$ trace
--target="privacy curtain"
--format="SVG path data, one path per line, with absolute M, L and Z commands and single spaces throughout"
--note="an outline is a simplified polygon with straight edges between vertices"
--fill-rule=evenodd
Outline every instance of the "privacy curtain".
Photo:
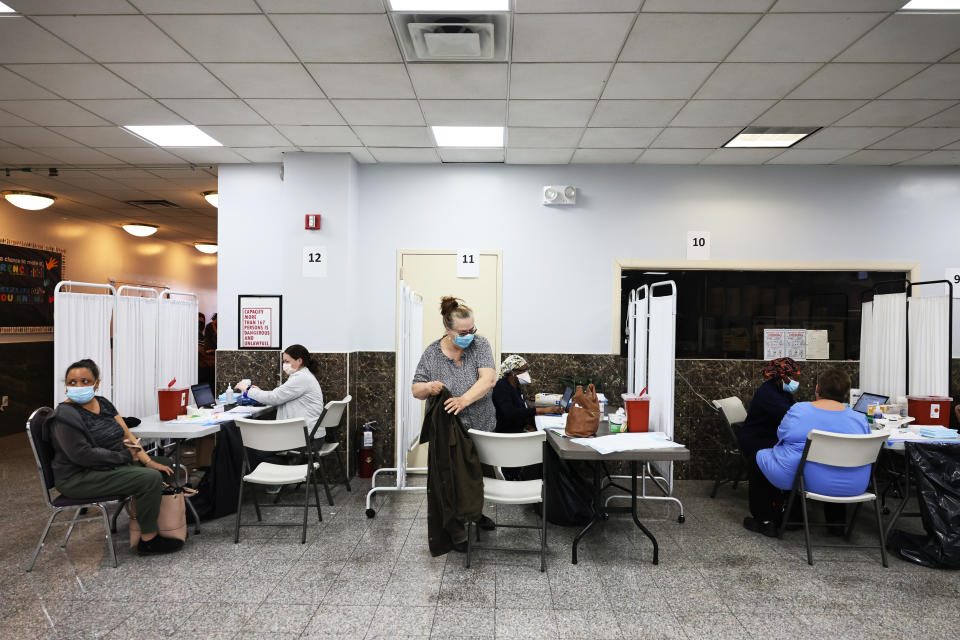
M 166 387 L 171 380 L 176 379 L 175 387 L 184 388 L 197 383 L 198 335 L 197 326 L 198 304 L 196 299 L 182 300 L 163 297 L 159 302 L 159 328 L 157 344 L 157 387 Z
M 93 294 L 56 291 L 54 305 L 54 400 L 56 405 L 66 399 L 64 378 L 66 367 L 80 359 L 90 358 L 100 367 L 101 381 L 98 394 L 112 400 L 113 396 L 112 379 L 113 381 L 110 335 L 116 296 L 111 293 Z
M 909 301 L 909 379 L 910 393 L 916 395 L 932 395 L 945 396 L 949 395 L 949 365 L 950 355 L 949 332 L 949 316 L 951 300 L 950 296 L 931 296 L 929 297 L 911 297 Z
M 645 285 L 630 293 L 630 300 L 628 304 L 628 393 L 640 393 L 647 385 L 647 348 L 649 317 L 649 287 Z
M 905 293 L 875 295 L 872 304 L 866 303 L 863 308 L 861 346 L 861 359 L 860 388 L 865 392 L 886 395 L 893 399 L 906 395 L 906 382 L 907 346 L 906 323 L 907 298 Z
M 114 333 L 116 349 L 116 377 L 114 403 L 121 415 L 141 417 L 157 414 L 157 346 L 159 305 L 157 296 L 147 297 L 119 295 L 116 302 L 117 306 Z
M 672 295 L 656 297 L 652 294 L 660 288 L 656 285 L 650 289 L 649 315 L 649 334 L 647 383 L 649 387 L 650 403 L 650 431 L 664 432 L 670 440 L 674 435 L 674 401 L 676 310 L 676 291 L 675 286 L 671 281 Z M 672 463 L 653 463 L 662 476 L 667 479 L 671 493 L 673 484 L 672 473 Z
M 399 291 L 400 305 L 397 352 L 397 391 L 399 418 L 398 425 L 396 458 L 398 486 L 405 486 L 407 452 L 417 443 L 423 418 L 423 401 L 414 398 L 410 391 L 418 362 L 422 351 L 423 331 L 423 306 L 421 297 L 401 282 Z

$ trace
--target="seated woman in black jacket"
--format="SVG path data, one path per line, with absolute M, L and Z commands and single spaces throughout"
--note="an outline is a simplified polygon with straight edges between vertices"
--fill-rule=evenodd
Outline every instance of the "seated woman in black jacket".
M 152 458 L 145 453 L 109 399 L 95 395 L 100 383 L 99 367 L 91 360 L 85 359 L 68 366 L 65 378 L 68 399 L 60 405 L 44 425 L 44 438 L 52 445 L 54 452 L 52 466 L 56 488 L 65 497 L 79 499 L 107 496 L 133 496 L 136 502 L 137 518 L 141 528 L 141 538 L 137 548 L 139 554 L 169 553 L 181 549 L 184 542 L 158 535 L 157 520 L 160 508 L 164 475 L 173 476 L 166 458 Z
M 560 407 L 528 407 L 520 388 L 531 382 L 528 363 L 519 355 L 509 355 L 499 367 L 500 378 L 493 389 L 493 402 L 496 413 L 496 432 L 505 433 L 517 433 L 536 430 L 534 416 L 561 413 Z M 505 479 L 510 480 L 532 479 L 540 477 L 536 469 L 539 465 L 532 465 L 532 468 L 501 468 Z

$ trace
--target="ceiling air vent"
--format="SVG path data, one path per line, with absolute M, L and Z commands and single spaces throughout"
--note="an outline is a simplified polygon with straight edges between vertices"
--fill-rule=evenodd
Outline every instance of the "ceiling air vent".
M 126 204 L 148 210 L 157 210 L 171 208 L 180 208 L 179 205 L 166 200 L 132 200 L 130 201 L 126 201 Z
M 471 61 L 486 62 L 507 60 L 510 37 L 510 13 L 457 15 L 394 13 L 392 17 L 405 59 L 412 62 L 431 61 Z

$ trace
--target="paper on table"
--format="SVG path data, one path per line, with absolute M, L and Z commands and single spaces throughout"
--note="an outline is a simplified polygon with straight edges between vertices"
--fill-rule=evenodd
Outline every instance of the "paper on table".
M 829 359 L 829 353 L 828 330 L 806 330 L 806 359 Z
M 591 448 L 602 454 L 647 449 L 683 448 L 683 445 L 667 439 L 665 434 L 661 432 L 650 432 L 646 433 L 623 433 L 600 437 L 590 438 L 572 438 L 571 441 Z
M 561 415 L 543 415 L 535 416 L 535 423 L 538 430 L 551 429 L 565 429 L 567 414 L 563 414 Z
M 239 414 L 249 414 L 255 412 L 259 408 L 249 405 L 238 405 L 224 413 Z

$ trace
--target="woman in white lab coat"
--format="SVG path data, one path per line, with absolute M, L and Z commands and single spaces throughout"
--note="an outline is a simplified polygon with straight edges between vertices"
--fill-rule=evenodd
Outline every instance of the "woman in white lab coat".
M 242 381 L 235 386 L 245 396 L 265 405 L 277 407 L 277 420 L 293 418 L 305 418 L 308 430 L 313 429 L 324 409 L 324 401 L 322 391 L 316 377 L 318 367 L 305 347 L 297 343 L 288 347 L 283 353 L 283 370 L 288 376 L 287 380 L 280 386 L 270 391 L 263 390 L 255 386 L 250 386 L 249 380 Z M 315 438 L 322 438 L 325 434 L 325 429 L 318 429 Z

